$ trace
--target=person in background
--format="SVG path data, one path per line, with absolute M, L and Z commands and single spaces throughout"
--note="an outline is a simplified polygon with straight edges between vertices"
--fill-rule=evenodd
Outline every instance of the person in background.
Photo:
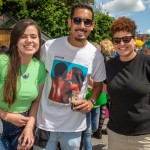
M 107 91 L 110 97 L 111 101 L 109 121 L 107 126 L 108 136 L 108 150 L 130 150 L 128 149 L 137 150 L 150 150 L 150 114 L 149 116 L 150 108 L 150 57 L 147 55 L 139 54 L 135 52 L 136 35 L 136 31 L 137 27 L 135 23 L 132 19 L 125 17 L 120 17 L 114 21 L 111 26 L 110 31 L 113 39 L 113 43 L 116 51 L 118 52 L 119 56 L 111 59 L 106 63 L 107 87 Z
M 46 75 L 45 67 L 43 63 L 39 61 L 40 55 L 41 33 L 40 29 L 34 21 L 30 19 L 24 19 L 16 23 L 12 30 L 10 37 L 10 44 L 9 49 L 2 54 L 0 54 L 0 150 L 16 150 L 19 142 L 20 144 L 20 148 L 30 149 L 34 142 L 34 138 L 33 131 L 39 102 L 42 90 Z
M 86 113 L 86 122 L 87 126 L 86 130 L 82 132 L 82 137 L 80 150 L 82 149 L 82 146 L 84 150 L 92 150 L 92 140 L 91 136 L 93 133 L 94 132 L 98 129 L 99 120 L 100 110 L 100 100 L 99 98 L 96 102 L 96 103 L 93 108 L 90 112 Z M 92 92 L 93 82 L 93 80 L 90 76 L 90 81 L 88 87 L 88 89 L 86 93 L 86 100 L 89 100 L 91 96 Z M 92 45 L 96 47 L 99 51 L 101 51 L 100 48 L 99 44 L 95 43 L 96 42 L 91 42 Z
M 102 133 L 108 134 L 107 133 L 106 129 L 102 130 L 102 129 L 106 115 L 106 111 L 107 112 L 109 116 L 109 113 L 110 99 L 107 93 L 106 86 L 105 82 L 103 82 L 103 87 L 102 92 L 99 98 L 101 102 L 102 100 L 103 102 L 101 103 L 100 110 L 100 115 L 98 129 L 93 133 L 93 137 L 98 138 L 96 139 L 101 139 L 102 137 Z M 115 53 L 116 53 L 114 46 L 111 40 L 107 39 L 105 39 L 100 42 L 101 52 L 104 57 L 105 64 L 109 59 L 110 59 L 114 57 L 115 57 Z
M 102 137 L 102 127 L 104 123 L 106 107 L 107 101 L 106 86 L 103 82 L 102 92 L 99 97 L 95 104 L 93 109 L 88 113 L 86 114 L 87 122 L 87 127 L 85 131 L 83 131 L 83 135 L 82 136 L 83 140 L 83 144 L 81 141 L 81 146 L 80 150 L 83 147 L 84 150 L 92 150 L 92 142 L 91 135 L 94 135 L 92 136 L 98 139 L 101 139 Z M 111 58 L 114 57 L 115 50 L 112 42 L 108 39 L 105 39 L 101 41 L 100 45 L 94 42 L 90 42 L 103 54 L 104 57 L 104 60 L 105 62 Z M 88 88 L 86 95 L 86 99 L 89 100 L 90 98 L 92 88 L 93 84 L 93 81 L 90 77 L 90 80 Z
M 150 55 L 150 40 L 146 40 L 142 46 L 142 50 L 144 54 L 149 55 Z
M 0 54 L 7 53 L 9 50 L 8 46 L 3 45 L 1 46 L 0 47 Z
M 48 72 L 48 74 L 44 86 L 40 103 L 38 110 L 37 117 L 37 124 L 36 137 L 34 147 L 35 150 L 56 150 L 57 145 L 58 141 L 62 150 L 79 150 L 81 138 L 82 131 L 86 129 L 86 113 L 90 111 L 93 107 L 102 89 L 102 81 L 106 79 L 105 72 L 105 68 L 103 56 L 101 54 L 92 44 L 87 41 L 87 38 L 93 29 L 94 27 L 94 16 L 93 9 L 89 5 L 83 4 L 77 4 L 72 7 L 70 17 L 68 20 L 68 25 L 71 31 L 69 36 L 57 38 L 57 39 L 48 40 L 42 47 L 42 60 L 44 63 Z M 76 100 L 74 104 L 75 106 L 73 110 L 71 108 L 72 103 L 61 103 L 53 100 L 49 98 L 49 94 L 51 91 L 51 82 L 53 77 L 54 67 L 57 62 L 64 62 L 67 66 L 68 69 L 65 69 L 64 72 L 67 70 L 67 79 L 70 80 L 70 76 L 73 68 L 79 68 L 75 71 L 80 71 L 83 73 L 78 73 L 73 76 L 73 80 L 80 81 L 79 93 L 81 97 Z M 84 99 L 88 86 L 89 79 L 90 75 L 94 80 L 93 84 L 92 93 L 89 102 Z M 62 85 L 56 85 L 56 87 L 60 87 Z M 70 89 L 67 91 L 70 92 Z
M 116 51 L 112 41 L 108 39 L 105 39 L 100 42 L 101 52 L 102 53 L 104 57 L 105 63 L 110 59 L 114 57 L 115 57 L 115 55 Z

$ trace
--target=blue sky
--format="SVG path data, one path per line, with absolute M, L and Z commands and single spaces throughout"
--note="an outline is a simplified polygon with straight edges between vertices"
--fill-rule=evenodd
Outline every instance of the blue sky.
M 117 18 L 121 16 L 125 16 L 130 18 L 134 20 L 136 22 L 137 28 L 137 32 L 142 34 L 146 33 L 150 34 L 150 0 L 95 0 L 96 5 L 101 11 L 105 13 L 105 12 L 109 12 L 109 15 L 115 17 L 113 18 Z

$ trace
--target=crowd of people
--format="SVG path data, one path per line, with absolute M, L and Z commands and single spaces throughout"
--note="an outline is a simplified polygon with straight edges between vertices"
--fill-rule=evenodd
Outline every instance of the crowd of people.
M 102 128 L 105 118 L 105 112 L 109 111 L 109 119 L 106 133 L 108 133 L 108 150 L 150 150 L 150 97 L 150 40 L 145 41 L 142 48 L 144 54 L 140 54 L 135 51 L 136 31 L 137 26 L 134 21 L 126 17 L 120 17 L 114 21 L 110 27 L 110 32 L 113 40 L 103 39 L 99 44 L 91 43 L 87 39 L 94 28 L 94 13 L 92 7 L 86 4 L 76 4 L 72 7 L 68 21 L 68 26 L 70 29 L 70 35 L 46 41 L 42 46 L 41 43 L 41 31 L 36 22 L 30 19 L 23 19 L 16 23 L 11 32 L 9 47 L 3 46 L 0 47 L 0 150 L 54 150 L 58 149 L 65 150 L 92 150 L 92 136 L 99 139 L 102 139 Z

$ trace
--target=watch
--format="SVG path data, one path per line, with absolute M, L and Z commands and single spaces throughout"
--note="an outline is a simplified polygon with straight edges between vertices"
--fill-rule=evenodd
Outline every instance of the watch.
M 90 100 L 94 106 L 96 104 L 96 100 L 92 98 L 90 98 Z

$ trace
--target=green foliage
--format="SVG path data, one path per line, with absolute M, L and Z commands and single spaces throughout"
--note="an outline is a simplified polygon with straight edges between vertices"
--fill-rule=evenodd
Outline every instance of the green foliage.
M 110 30 L 110 26 L 112 23 L 114 19 L 115 18 L 111 17 L 107 14 L 102 13 L 96 10 L 95 13 L 95 26 L 93 32 L 92 30 L 90 37 L 89 35 L 89 40 L 95 42 L 99 43 L 100 41 L 106 38 L 110 39 L 111 41 L 111 36 L 109 30 Z
M 36 20 L 44 31 L 52 37 L 56 38 L 64 35 L 68 34 L 67 21 L 69 15 L 68 11 L 68 7 L 66 7 L 66 3 L 61 1 L 55 0 L 48 0 L 46 4 L 45 2 L 43 5 L 38 6 L 38 9 L 32 11 L 31 15 L 30 15 L 32 19 Z
M 26 3 L 28 0 L 5 0 L 3 3 L 3 12 L 6 12 L 18 19 L 24 18 L 26 16 L 27 19 L 29 17 Z
M 0 0 L 0 14 L 1 16 L 2 5 L 3 7 L 3 2 L 4 1 Z
M 94 7 L 94 0 L 5 0 L 3 3 L 2 9 L 3 13 L 4 11 L 11 15 L 12 16 L 18 19 L 29 18 L 34 19 L 39 25 L 43 31 L 53 38 L 56 38 L 62 36 L 69 35 L 69 30 L 70 30 L 67 25 L 67 19 L 68 21 L 71 6 L 75 4 L 76 3 L 82 3 L 87 2 Z M 89 40 L 95 42 L 99 43 L 102 39 L 107 38 L 111 39 L 110 38 L 109 29 L 109 27 L 113 20 L 113 18 L 108 16 L 107 14 L 103 14 L 101 13 L 97 10 L 95 10 L 95 21 L 96 23 L 94 31 L 92 31 Z M 1 7 L 1 3 L 0 4 Z

